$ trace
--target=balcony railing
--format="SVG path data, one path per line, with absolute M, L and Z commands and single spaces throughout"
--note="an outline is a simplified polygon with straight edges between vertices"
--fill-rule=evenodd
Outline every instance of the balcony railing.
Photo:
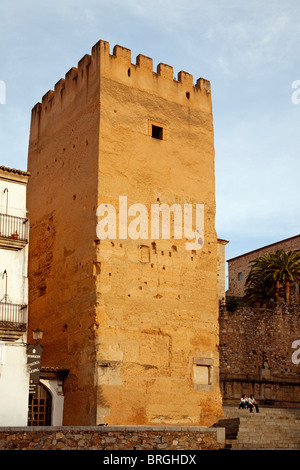
M 11 216 L 6 214 L 0 213 L 0 248 L 17 250 L 21 250 L 28 243 L 29 231 L 29 221 L 27 218 L 23 218 L 15 216 Z
M 29 226 L 27 218 L 23 218 L 15 216 L 11 216 L 6 214 L 0 214 L 0 235 L 1 237 L 17 239 L 24 241 L 28 241 Z
M 27 305 L 15 304 L 8 302 L 0 302 L 0 327 L 9 327 L 26 328 L 27 320 Z

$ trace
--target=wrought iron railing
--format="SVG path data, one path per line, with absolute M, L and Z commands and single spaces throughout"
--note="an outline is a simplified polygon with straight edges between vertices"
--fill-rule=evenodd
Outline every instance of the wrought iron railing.
M 8 302 L 0 302 L 0 325 L 6 324 L 4 325 L 18 324 L 19 326 L 27 324 L 27 305 L 15 304 Z
M 0 213 L 0 237 L 12 239 L 17 239 L 23 241 L 28 242 L 29 230 L 29 226 L 28 219 L 15 216 L 12 216 L 5 214 Z

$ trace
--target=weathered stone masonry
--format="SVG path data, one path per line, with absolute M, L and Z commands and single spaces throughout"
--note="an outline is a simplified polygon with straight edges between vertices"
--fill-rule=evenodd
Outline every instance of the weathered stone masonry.
M 225 428 L 220 428 L 174 427 L 164 428 L 140 427 L 111 427 L 105 428 L 93 427 L 83 428 L 79 427 L 35 428 L 0 428 L 0 450 L 218 450 L 225 447 Z
M 292 347 L 293 342 L 300 339 L 300 312 L 299 305 L 278 304 L 273 310 L 246 307 L 240 308 L 234 312 L 228 312 L 224 306 L 220 308 L 219 322 L 220 326 L 220 380 L 224 403 L 237 403 L 242 393 L 248 394 L 253 393 L 261 404 L 269 404 L 281 406 L 300 406 L 299 398 L 300 394 L 300 365 L 293 362 L 292 356 L 295 351 Z

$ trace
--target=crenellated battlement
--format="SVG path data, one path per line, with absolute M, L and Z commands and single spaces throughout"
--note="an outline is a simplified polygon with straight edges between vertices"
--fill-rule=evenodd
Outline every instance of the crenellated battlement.
M 143 90 L 187 106 L 203 106 L 211 109 L 210 82 L 200 77 L 194 84 L 192 75 L 184 71 L 179 72 L 176 79 L 174 75 L 173 67 L 163 63 L 159 63 L 154 72 L 152 59 L 141 54 L 136 57 L 135 64 L 131 60 L 131 50 L 116 44 L 111 55 L 108 41 L 99 40 L 91 49 L 91 54 L 84 55 L 79 61 L 76 67 L 72 67 L 55 85 L 53 90 L 49 90 L 42 98 L 42 102 L 35 105 L 32 110 L 32 119 L 38 114 L 40 118 L 43 113 L 49 113 L 53 109 L 65 107 L 78 94 L 84 92 L 88 97 L 90 88 L 96 84 L 100 85 L 100 77 L 122 83 L 127 86 L 139 88 Z

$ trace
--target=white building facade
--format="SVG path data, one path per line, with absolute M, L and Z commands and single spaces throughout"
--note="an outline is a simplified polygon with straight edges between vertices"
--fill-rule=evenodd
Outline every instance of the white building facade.
M 27 361 L 28 285 L 27 273 L 28 263 L 29 221 L 26 216 L 26 187 L 29 175 L 27 172 L 8 168 L 0 166 L 0 426 L 26 426 L 28 421 L 29 375 Z

